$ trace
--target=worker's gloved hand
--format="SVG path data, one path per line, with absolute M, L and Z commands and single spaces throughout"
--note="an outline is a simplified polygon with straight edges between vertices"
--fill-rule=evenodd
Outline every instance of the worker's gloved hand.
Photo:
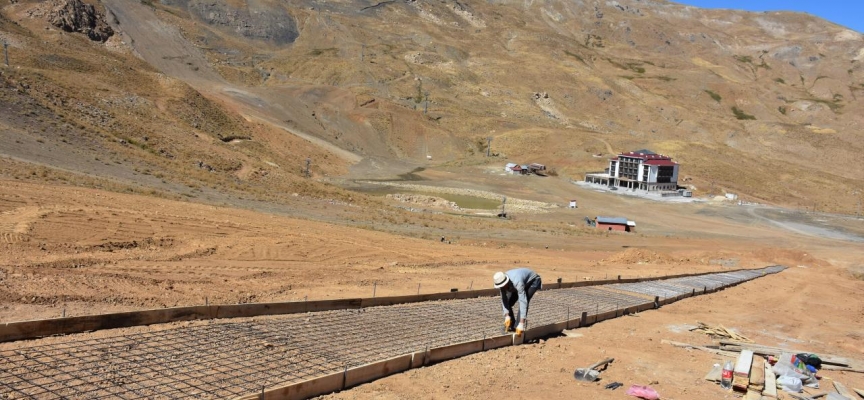
M 521 336 L 525 329 L 524 324 L 525 323 L 521 322 L 516 326 L 516 334 L 517 336 Z
M 506 316 L 504 321 L 505 331 L 505 332 L 509 332 L 511 330 L 512 324 L 512 318 L 511 320 L 510 316 Z

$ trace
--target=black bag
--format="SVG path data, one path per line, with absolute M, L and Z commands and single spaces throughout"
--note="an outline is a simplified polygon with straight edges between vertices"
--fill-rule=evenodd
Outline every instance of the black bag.
M 817 369 L 821 369 L 821 365 L 822 363 L 820 358 L 815 354 L 800 353 L 795 356 L 805 364 L 809 365 Z

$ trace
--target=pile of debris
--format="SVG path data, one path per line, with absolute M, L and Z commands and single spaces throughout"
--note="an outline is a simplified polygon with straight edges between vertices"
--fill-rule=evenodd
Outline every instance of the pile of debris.
M 745 393 L 744 400 L 766 400 L 783 399 L 810 400 L 822 398 L 830 400 L 857 400 L 853 393 L 840 382 L 820 375 L 820 371 L 828 370 L 864 373 L 864 361 L 827 354 L 814 354 L 810 352 L 756 344 L 744 337 L 721 326 L 719 328 L 700 323 L 699 327 L 691 330 L 700 331 L 720 338 L 716 344 L 707 346 L 693 345 L 665 340 L 662 342 L 678 347 L 701 350 L 713 353 L 735 360 L 733 365 L 730 360 L 728 368 L 716 363 L 704 379 L 715 382 L 734 391 Z M 852 388 L 853 391 L 864 399 L 864 390 Z M 816 393 L 820 386 L 824 386 L 820 393 Z M 831 381 L 832 391 L 826 381 Z
M 753 341 L 737 333 L 726 328 L 722 325 L 715 327 L 711 327 L 704 323 L 697 321 L 698 327 L 689 330 L 692 331 L 696 331 L 708 334 L 710 336 L 715 339 L 730 339 L 743 342 L 753 343 Z

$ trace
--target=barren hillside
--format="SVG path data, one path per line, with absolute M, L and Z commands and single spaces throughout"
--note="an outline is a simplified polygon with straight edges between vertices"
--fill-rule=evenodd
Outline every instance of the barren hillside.
M 4 69 L 5 96 L 4 155 L 25 162 L 25 170 L 36 164 L 124 182 L 162 192 L 191 195 L 208 187 L 230 188 L 267 200 L 284 191 L 322 193 L 335 191 L 302 178 L 306 158 L 312 159 L 314 176 L 343 175 L 352 164 L 354 177 L 391 176 L 420 166 L 469 165 L 528 159 L 553 165 L 562 176 L 579 178 L 584 172 L 603 169 L 608 153 L 647 147 L 680 160 L 687 182 L 699 193 L 734 192 L 752 200 L 791 205 L 808 204 L 822 210 L 854 213 L 864 171 L 853 166 L 862 148 L 861 134 L 864 40 L 860 34 L 804 14 L 705 10 L 659 1 L 559 2 L 290 1 L 92 1 L 96 21 L 114 28 L 111 36 L 92 34 L 96 28 L 70 28 L 58 23 L 57 11 L 75 0 L 7 2 L 3 9 L 2 34 L 10 46 L 10 68 Z M 494 159 L 484 159 L 487 137 L 493 137 Z

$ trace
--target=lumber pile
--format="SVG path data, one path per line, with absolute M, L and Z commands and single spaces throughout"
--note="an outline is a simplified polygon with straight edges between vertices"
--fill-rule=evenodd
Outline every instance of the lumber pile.
M 715 339 L 730 339 L 741 342 L 752 343 L 752 340 L 749 339 L 728 329 L 721 325 L 716 327 L 712 327 L 704 323 L 697 321 L 698 327 L 690 329 L 690 331 L 702 332 L 710 336 Z
M 788 357 L 792 354 L 812 354 L 805 350 L 790 349 L 761 345 L 740 340 L 743 336 L 735 334 L 721 326 L 717 328 L 711 328 L 701 322 L 699 327 L 692 330 L 699 330 L 708 334 L 722 336 L 727 335 L 736 335 L 736 339 L 719 339 L 719 345 L 702 346 L 665 340 L 661 342 L 677 347 L 698 350 L 736 359 L 733 372 L 732 389 L 738 392 L 744 393 L 744 400 L 766 400 L 785 399 L 810 400 L 824 398 L 842 398 L 848 400 L 856 400 L 855 393 L 864 399 L 864 391 L 852 387 L 851 391 L 839 382 L 833 381 L 836 392 L 813 394 L 793 394 L 778 390 L 777 377 L 771 364 L 784 354 Z M 864 373 L 864 361 L 828 354 L 819 353 L 822 365 L 822 370 Z M 706 381 L 721 382 L 721 367 L 717 365 L 704 377 Z M 824 380 L 822 385 L 828 385 Z

